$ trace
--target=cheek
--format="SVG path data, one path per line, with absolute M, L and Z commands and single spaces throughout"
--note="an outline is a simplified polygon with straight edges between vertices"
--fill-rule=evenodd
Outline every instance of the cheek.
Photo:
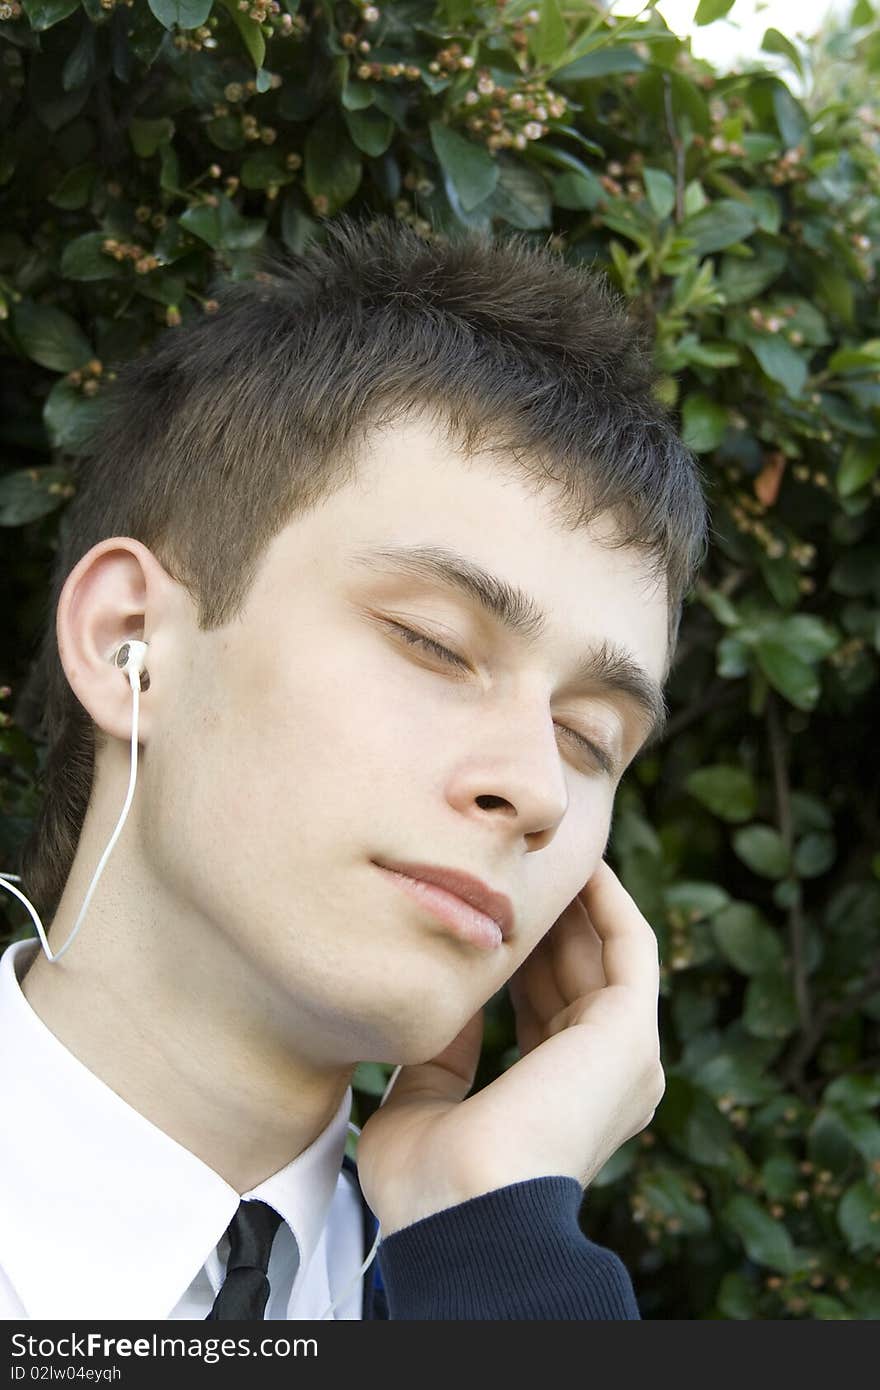
M 540 932 L 543 936 L 582 890 L 598 865 L 606 845 L 610 816 L 605 799 L 600 804 L 598 793 L 580 808 L 573 802 L 561 827 L 549 853 L 558 852 L 550 881 L 545 877 L 543 881 L 543 892 L 536 888 L 535 896 L 546 904 Z

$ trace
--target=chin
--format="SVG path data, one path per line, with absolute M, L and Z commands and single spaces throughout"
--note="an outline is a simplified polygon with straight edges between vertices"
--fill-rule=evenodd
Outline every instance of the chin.
M 467 1018 L 462 1022 L 460 1011 L 436 1009 L 431 1017 L 424 1013 L 413 1016 L 408 1020 L 398 1019 L 399 1026 L 394 1044 L 395 1049 L 394 1062 L 406 1065 L 418 1065 L 431 1061 L 450 1046 L 468 1022 Z M 407 1022 L 411 1022 L 411 1027 L 407 1028 Z

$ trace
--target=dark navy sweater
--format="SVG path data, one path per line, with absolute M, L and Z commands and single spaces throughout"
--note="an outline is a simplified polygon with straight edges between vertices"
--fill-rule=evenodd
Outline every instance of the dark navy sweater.
M 640 1320 L 640 1314 L 628 1271 L 616 1253 L 587 1239 L 577 1221 L 584 1191 L 574 1177 L 560 1175 L 536 1178 L 502 1187 L 431 1215 L 382 1238 L 376 1256 L 363 1277 L 363 1319 L 416 1320 Z M 373 1245 L 378 1224 L 360 1189 L 355 1162 L 346 1153 L 342 1164 L 355 1178 L 364 1218 L 364 1259 Z

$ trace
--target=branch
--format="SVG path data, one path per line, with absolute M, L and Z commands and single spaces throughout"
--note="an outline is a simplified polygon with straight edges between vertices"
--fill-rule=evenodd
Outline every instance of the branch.
M 856 1012 L 880 991 L 880 963 L 876 963 L 867 973 L 859 989 L 835 1001 L 825 1002 L 818 1006 L 814 1019 L 798 1040 L 781 1071 L 782 1083 L 788 1086 L 801 1077 L 805 1065 L 821 1042 L 830 1023 L 847 1017 Z
M 664 88 L 664 101 L 667 129 L 675 155 L 676 165 L 675 188 L 675 221 L 680 224 L 684 218 L 685 156 L 684 144 L 676 128 L 672 103 L 671 80 L 668 72 L 663 73 Z
M 787 767 L 786 741 L 779 714 L 777 697 L 771 690 L 768 694 L 766 718 L 775 789 L 779 829 L 789 861 L 792 855 L 794 842 L 790 789 Z M 799 885 L 790 906 L 788 916 L 788 930 L 792 961 L 794 991 L 802 1033 L 809 1030 L 813 1017 L 806 963 L 805 932 Z
M 705 715 L 739 701 L 741 697 L 740 685 L 727 680 L 717 680 L 704 697 L 681 710 L 668 720 L 661 743 L 665 743 Z

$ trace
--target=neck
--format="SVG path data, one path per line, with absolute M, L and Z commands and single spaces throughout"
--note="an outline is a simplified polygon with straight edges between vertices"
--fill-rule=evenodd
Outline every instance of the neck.
M 23 994 L 40 1019 L 73 1055 L 139 1113 L 202 1160 L 241 1194 L 258 1185 L 306 1149 L 332 1120 L 352 1079 L 355 1062 L 321 1057 L 319 1021 L 307 1015 L 307 1001 L 293 1001 L 253 959 L 243 956 L 230 929 L 207 921 L 160 893 L 121 852 L 112 868 L 109 861 L 77 936 L 59 962 L 51 963 L 40 947 L 22 979 Z M 85 838 L 47 937 L 53 954 L 67 941 L 88 887 L 98 856 Z

